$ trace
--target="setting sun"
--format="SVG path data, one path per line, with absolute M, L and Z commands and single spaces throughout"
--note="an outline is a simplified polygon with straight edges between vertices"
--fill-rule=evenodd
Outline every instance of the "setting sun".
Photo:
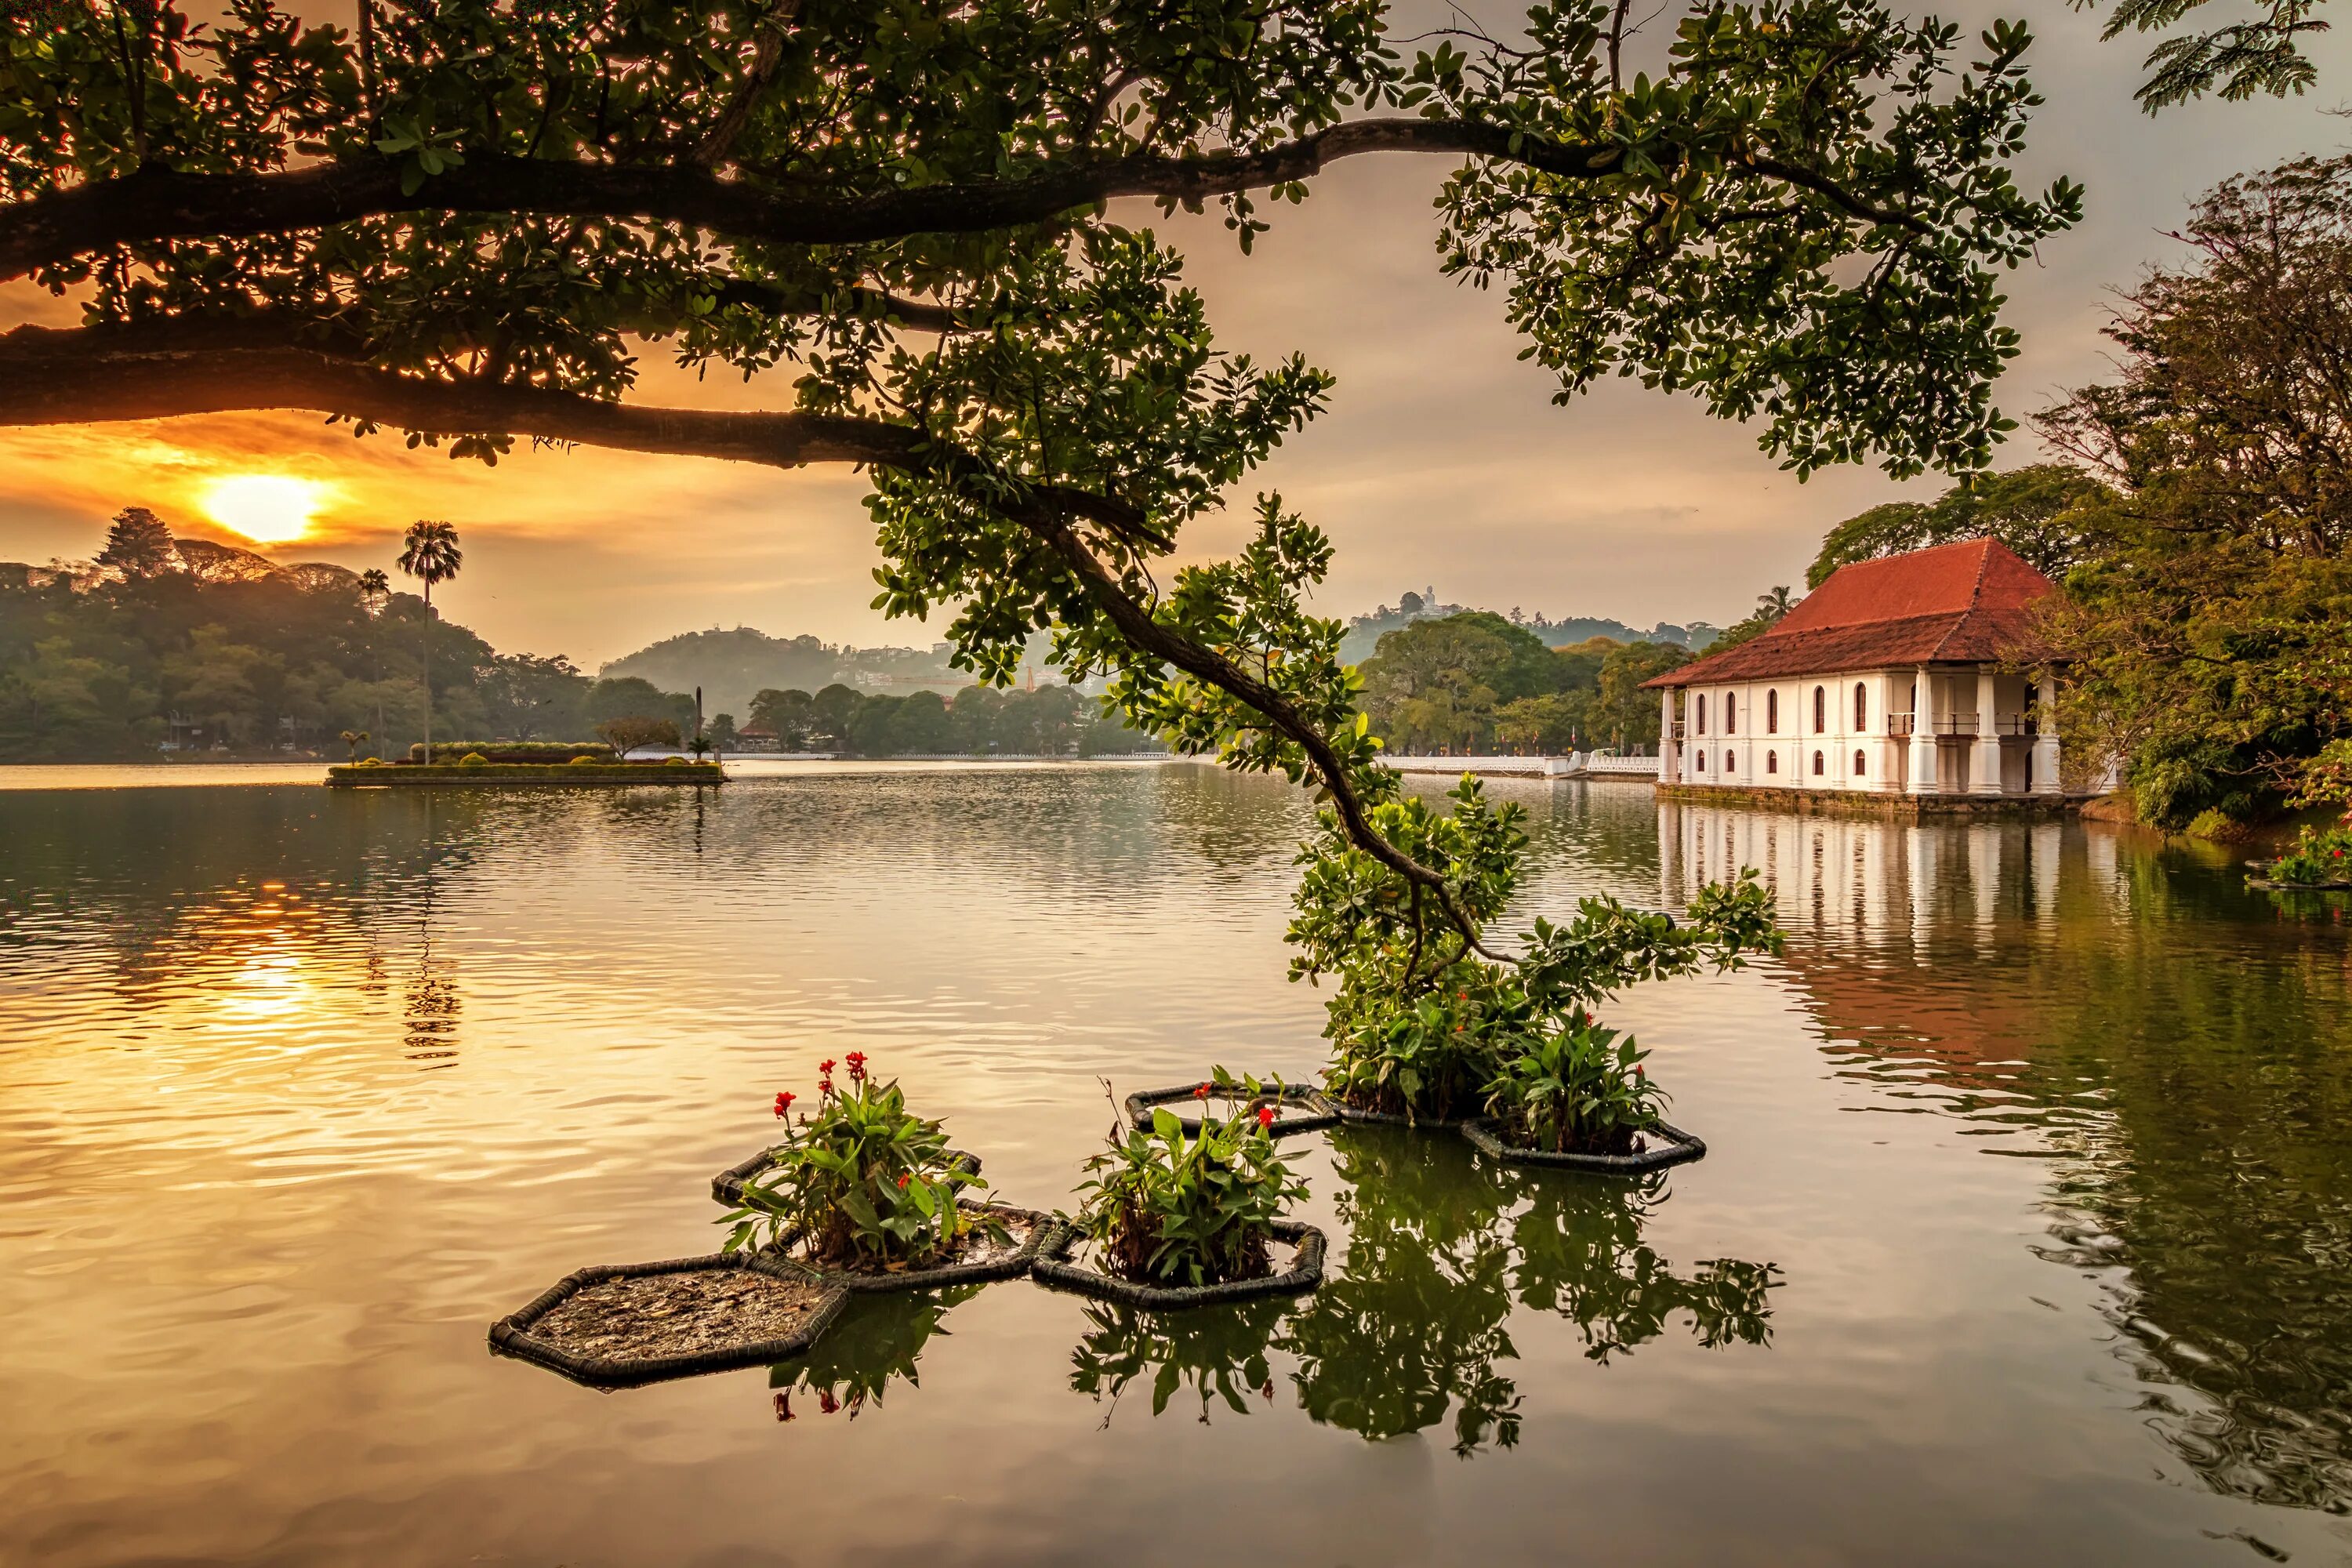
M 205 489 L 201 504 L 208 519 L 259 544 L 283 543 L 302 538 L 325 498 L 325 487 L 317 481 L 277 475 L 236 475 L 215 480 Z

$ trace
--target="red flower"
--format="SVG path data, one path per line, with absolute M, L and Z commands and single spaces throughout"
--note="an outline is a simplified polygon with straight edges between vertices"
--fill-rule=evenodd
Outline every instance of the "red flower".
M 823 1414 L 828 1415 L 835 1413 L 841 1408 L 838 1400 L 829 1390 L 820 1391 L 820 1407 Z
M 910 1173 L 902 1173 L 898 1181 L 898 1187 L 903 1191 L 908 1186 L 910 1179 Z
M 1644 1068 L 1637 1063 L 1633 1068 L 1633 1075 L 1638 1079 L 1645 1079 L 1646 1075 Z
M 1269 1129 L 1276 1119 L 1276 1113 L 1272 1107 L 1261 1106 L 1258 1110 L 1258 1125 L 1262 1131 Z
M 779 1422 L 789 1422 L 796 1418 L 791 1409 L 789 1396 L 790 1391 L 778 1391 L 773 1397 L 773 1401 L 776 1417 Z
M 830 1058 L 818 1064 L 821 1074 L 829 1075 L 833 1072 L 836 1065 L 835 1061 Z
M 852 1080 L 861 1082 L 865 1080 L 866 1057 L 864 1052 L 854 1051 L 847 1054 L 845 1058 Z
M 1195 1100 L 1205 1100 L 1211 1094 L 1211 1085 L 1205 1082 L 1198 1086 L 1194 1092 Z
M 1461 991 L 1457 993 L 1457 1000 L 1467 1000 L 1467 991 Z
M 829 1096 L 835 1093 L 835 1086 L 831 1078 L 827 1076 L 820 1079 L 820 1089 L 821 1095 Z
M 778 1093 L 774 1105 L 774 1115 L 780 1119 L 786 1117 L 790 1107 L 796 1097 L 788 1091 Z

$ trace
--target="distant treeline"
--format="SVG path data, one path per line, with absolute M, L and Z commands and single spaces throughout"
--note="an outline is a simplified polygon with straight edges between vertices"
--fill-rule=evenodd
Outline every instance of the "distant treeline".
M 1392 752 L 1471 753 L 1504 752 L 1551 754 L 1601 747 L 1630 751 L 1656 742 L 1661 707 L 1655 694 L 1640 690 L 1641 682 L 1688 661 L 1692 653 L 1679 644 L 1593 638 L 1563 647 L 1551 647 L 1535 631 L 1487 612 L 1465 612 L 1414 621 L 1381 636 L 1375 654 L 1362 663 L 1363 703 L 1373 728 Z
M 1055 685 L 1030 691 L 967 687 L 949 698 L 929 690 L 908 695 L 867 694 L 836 682 L 813 693 L 794 689 L 765 689 L 755 695 L 740 727 L 730 714 L 712 723 L 711 737 L 725 750 L 831 751 L 869 757 L 923 754 L 1093 756 L 1159 752 L 1159 742 L 1100 713 L 1098 701 L 1066 686 Z
M 359 754 L 401 755 L 423 734 L 420 668 L 430 637 L 436 732 L 527 740 L 581 740 L 602 720 L 643 712 L 692 723 L 692 700 L 635 680 L 593 680 L 562 657 L 500 653 L 465 626 L 436 618 L 427 629 L 422 600 L 369 576 L 322 563 L 282 567 L 251 552 L 194 540 L 176 541 L 154 528 L 160 545 L 97 564 L 50 569 L 0 563 L 0 762 L 97 762 L 151 756 L 163 747 L 241 755 L 347 752 L 341 732 L 367 732 Z

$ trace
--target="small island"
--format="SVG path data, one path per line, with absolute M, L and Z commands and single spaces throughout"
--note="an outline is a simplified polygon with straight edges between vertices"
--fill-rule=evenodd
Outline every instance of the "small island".
M 412 745 L 408 758 L 394 762 L 372 758 L 330 766 L 325 782 L 330 787 L 604 787 L 641 784 L 715 785 L 726 780 L 721 764 L 674 756 L 632 760 L 607 742 L 457 742 Z

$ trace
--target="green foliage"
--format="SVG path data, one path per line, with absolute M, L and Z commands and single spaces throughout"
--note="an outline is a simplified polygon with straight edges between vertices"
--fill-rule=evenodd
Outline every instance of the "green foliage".
M 1131 1280 L 1194 1286 L 1258 1277 L 1268 1271 L 1270 1225 L 1307 1191 L 1277 1155 L 1269 1132 L 1272 1108 L 1243 1109 L 1222 1120 L 1205 1114 L 1212 1086 L 1203 1082 L 1199 1091 L 1203 1111 L 1200 1132 L 1187 1136 L 1172 1111 L 1155 1108 L 1148 1123 L 1112 1132 L 1108 1148 L 1087 1162 L 1091 1175 L 1079 1190 L 1087 1195 L 1074 1222 L 1079 1232 L 1102 1247 L 1109 1271 Z
M 587 683 L 562 660 L 499 653 L 462 626 L 425 618 L 416 595 L 369 593 L 364 577 L 320 563 L 280 567 L 257 555 L 191 540 L 172 540 L 157 571 L 0 568 L 0 761 L 100 762 L 151 756 L 165 742 L 245 756 L 328 751 L 347 730 L 382 747 L 404 746 L 420 729 L 419 663 L 425 641 L 432 647 L 436 707 L 461 731 L 479 735 L 529 734 L 528 722 L 568 728 L 567 705 Z
M 1978 537 L 1996 538 L 2048 577 L 2061 581 L 2073 567 L 2097 554 L 2103 542 L 2101 507 L 2113 497 L 2095 478 L 2064 464 L 2042 463 L 2000 473 L 1978 476 L 1950 489 L 1934 503 L 1892 502 L 1874 507 L 1832 528 L 1807 573 L 1808 586 L 1819 588 L 1839 566 Z
M 2231 101 L 2263 95 L 2300 95 L 2316 80 L 2315 69 L 2302 49 L 2308 36 L 2326 30 L 2328 24 L 2313 16 L 2323 0 L 2257 0 L 2248 16 L 2238 16 L 2220 26 L 2164 37 L 2146 58 L 2148 76 L 2135 95 L 2148 114 L 2213 92 Z M 2127 30 L 2164 35 L 2203 8 L 2208 0 L 2116 0 L 2101 36 L 2110 40 Z
M 1618 1154 L 1631 1152 L 1635 1134 L 1655 1124 L 1667 1095 L 1648 1080 L 1642 1052 L 1631 1036 L 1602 1027 L 1580 1012 L 1572 1013 L 1564 1027 L 1520 1038 L 1501 1052 L 1496 1075 L 1485 1087 L 1485 1108 L 1500 1124 L 1509 1142 L 1543 1150 Z
M 1087 1331 L 1073 1354 L 1072 1390 L 1115 1404 L 1129 1385 L 1149 1376 L 1152 1415 L 1163 1415 L 1180 1390 L 1198 1395 L 1201 1423 L 1208 1425 L 1213 1401 L 1238 1415 L 1249 1414 L 1248 1395 L 1271 1403 L 1275 1386 L 1267 1349 L 1291 1302 L 1277 1297 L 1237 1301 L 1221 1310 L 1172 1312 L 1144 1311 L 1129 1307 L 1092 1302 L 1086 1310 Z
M 436 763 L 460 762 L 468 753 L 478 752 L 492 763 L 566 763 L 575 760 L 611 761 L 614 753 L 612 746 L 600 742 L 484 741 L 436 742 L 431 749 L 431 760 Z M 408 752 L 413 761 L 426 761 L 425 748 L 421 742 L 411 746 Z
M 2189 259 L 2151 271 L 2128 295 L 2109 333 L 2120 351 L 2114 382 L 2080 389 L 2042 420 L 2053 441 L 2121 493 L 2095 514 L 2101 548 L 2073 573 L 2048 631 L 2075 660 L 2061 718 L 2068 734 L 2124 753 L 2141 819 L 2172 828 L 2210 809 L 2243 820 L 2292 802 L 2352 802 L 2352 445 L 2346 442 L 2338 369 L 2352 353 L 2352 158 L 2301 160 L 2221 184 L 2200 201 L 2183 232 Z
M 961 1193 L 987 1186 L 969 1167 L 953 1162 L 940 1123 L 910 1113 L 898 1083 L 874 1081 L 860 1053 L 850 1053 L 847 1089 L 835 1088 L 831 1059 L 822 1063 L 817 1109 L 794 1120 L 789 1110 L 796 1096 L 779 1094 L 775 1112 L 786 1124 L 786 1142 L 772 1152 L 769 1168 L 745 1183 L 741 1205 L 719 1222 L 730 1226 L 725 1250 L 799 1246 L 814 1262 L 866 1269 L 923 1267 L 948 1256 L 974 1227 L 997 1228 L 996 1223 L 959 1205 Z
M 2305 826 L 2300 830 L 2294 845 L 2269 867 L 2268 879 L 2281 883 L 2352 883 L 2352 826 Z
M 681 743 L 680 728 L 675 720 L 632 714 L 601 721 L 593 726 L 595 732 L 624 760 L 632 750 L 650 746 L 678 747 Z
M 488 759 L 478 752 L 470 752 L 460 760 L 459 765 L 470 768 L 479 768 L 488 765 Z
M 690 729 L 694 716 L 691 694 L 664 690 L 641 677 L 604 677 L 588 686 L 580 700 L 580 710 L 590 727 L 605 720 L 625 719 L 667 720 L 683 733 Z
M 1586 899 L 1566 926 L 1538 919 L 1515 958 L 1496 959 L 1472 948 L 1467 932 L 1429 921 L 1425 904 L 1404 879 L 1346 841 L 1328 811 L 1298 858 L 1307 868 L 1294 900 L 1292 978 L 1338 977 L 1325 1032 L 1334 1045 L 1325 1080 L 1332 1092 L 1360 1108 L 1448 1121 L 1475 1113 L 1480 1099 L 1517 1057 L 1580 1026 L 1592 1007 L 1630 984 L 1715 968 L 1738 968 L 1749 953 L 1780 950 L 1768 896 L 1752 874 L 1701 889 L 1683 925 L 1665 914 L 1632 910 L 1607 898 Z M 1517 807 L 1489 810 L 1476 780 L 1465 778 L 1450 795 L 1453 809 L 1442 815 L 1418 796 L 1385 801 L 1373 813 L 1382 835 L 1425 864 L 1438 868 L 1474 927 L 1499 915 L 1516 884 L 1527 843 Z

